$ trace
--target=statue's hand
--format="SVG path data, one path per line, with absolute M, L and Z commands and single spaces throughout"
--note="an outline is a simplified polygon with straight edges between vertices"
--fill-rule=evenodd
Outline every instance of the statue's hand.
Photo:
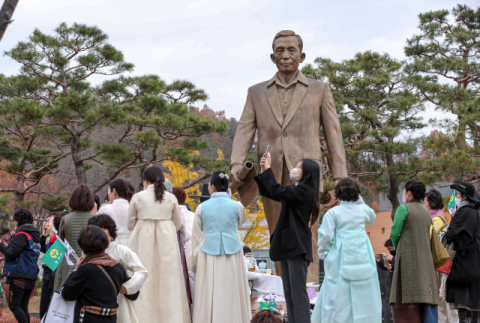
M 231 170 L 230 175 L 230 177 L 231 181 L 236 183 L 240 186 L 243 186 L 244 184 L 244 182 L 238 179 L 238 174 L 242 167 L 242 165 L 234 165 Z

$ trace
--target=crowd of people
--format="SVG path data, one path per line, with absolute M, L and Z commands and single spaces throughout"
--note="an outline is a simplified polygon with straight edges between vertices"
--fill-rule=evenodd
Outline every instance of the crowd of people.
M 68 254 L 54 271 L 44 265 L 40 315 L 48 317 L 51 298 L 56 292 L 66 301 L 75 301 L 74 322 L 122 322 L 215 323 L 280 322 L 274 313 L 265 310 L 252 317 L 247 271 L 243 253 L 243 244 L 237 229 L 247 220 L 245 207 L 229 195 L 229 175 L 222 172 L 213 173 L 208 185 L 210 199 L 200 204 L 193 213 L 186 204 L 186 193 L 181 187 L 172 187 L 160 167 L 150 166 L 143 173 L 143 190 L 135 194 L 132 184 L 121 178 L 109 183 L 104 203 L 83 183 L 74 188 L 69 200 L 69 211 L 59 212 L 45 225 L 42 233 L 36 228 L 32 214 L 25 208 L 17 209 L 13 216 L 16 229 L 7 246 L 0 242 L 0 252 L 5 255 L 4 277 L 10 285 L 9 306 L 18 322 L 30 322 L 28 304 L 39 272 L 38 261 L 41 252 L 46 253 L 58 238 L 67 243 L 78 257 Z M 361 198 L 359 184 L 352 178 L 342 178 L 335 184 L 335 197 L 342 202 L 323 216 L 318 232 L 318 255 L 324 262 L 325 278 L 312 313 L 306 288 L 307 268 L 313 260 L 311 227 L 318 219 L 320 212 L 320 168 L 316 161 L 304 158 L 290 173 L 291 185 L 279 185 L 271 169 L 271 155 L 261 158 L 261 173 L 255 177 L 261 196 L 283 203 L 279 219 L 271 237 L 270 256 L 273 261 L 280 261 L 289 323 L 315 322 L 368 323 L 382 322 L 382 302 L 377 270 L 389 270 L 391 285 L 390 301 L 394 323 L 444 322 L 477 323 L 480 309 L 480 244 L 479 217 L 480 197 L 471 183 L 455 184 L 457 210 L 449 224 L 443 213 L 444 204 L 441 194 L 434 189 L 427 193 L 424 183 L 410 179 L 405 185 L 402 205 L 397 209 L 391 231 L 391 237 L 385 244 L 389 254 L 375 255 L 364 226 L 375 222 L 376 214 Z M 447 248 L 456 252 L 448 271 L 440 271 L 435 266 L 432 254 L 432 242 L 440 238 Z

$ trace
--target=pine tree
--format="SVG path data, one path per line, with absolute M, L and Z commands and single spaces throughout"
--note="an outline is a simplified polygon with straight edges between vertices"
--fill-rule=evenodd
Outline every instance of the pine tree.
M 407 138 L 409 133 L 425 126 L 418 114 L 424 110 L 423 97 L 413 90 L 413 86 L 406 82 L 408 76 L 404 71 L 403 63 L 392 58 L 388 55 L 368 51 L 356 54 L 354 58 L 337 63 L 329 59 L 319 58 L 315 60 L 316 66 L 308 65 L 302 71 L 307 75 L 315 79 L 322 80 L 330 85 L 342 127 L 347 158 L 349 175 L 365 180 L 373 180 L 378 191 L 385 193 L 392 205 L 392 219 L 399 204 L 397 196 L 400 183 L 415 176 L 424 169 L 420 159 L 415 156 L 420 144 L 418 139 Z M 328 152 L 322 132 L 320 133 L 322 149 L 326 151 L 326 165 L 329 165 Z M 327 189 L 333 188 L 332 181 L 327 181 Z
M 98 152 L 102 158 L 94 160 L 102 164 L 107 165 L 111 172 L 107 177 L 95 190 L 99 190 L 122 171 L 132 169 L 139 169 L 140 179 L 145 168 L 149 165 L 163 162 L 167 160 L 174 160 L 185 166 L 197 165 L 209 171 L 196 180 L 195 184 L 207 178 L 213 171 L 227 167 L 227 163 L 192 152 L 209 148 L 209 144 L 200 137 L 213 132 L 224 133 L 228 128 L 227 122 L 217 121 L 213 118 L 200 116 L 191 105 L 199 100 L 204 100 L 208 98 L 203 90 L 198 89 L 191 83 L 187 81 L 175 81 L 168 86 L 156 75 L 147 75 L 142 77 L 123 77 L 103 83 L 96 92 L 102 101 L 120 105 L 125 113 L 122 128 L 122 134 L 116 143 L 102 144 L 97 147 Z
M 14 177 L 15 181 L 6 186 L 0 187 L 0 192 L 13 193 L 17 206 L 28 207 L 36 201 L 25 201 L 26 194 L 51 194 L 41 190 L 41 182 L 50 175 L 58 172 L 59 161 L 67 157 L 70 152 L 54 151 L 48 146 L 49 134 L 49 127 L 43 124 L 45 110 L 39 102 L 34 100 L 26 100 L 19 98 L 0 100 L 0 134 L 0 170 Z
M 480 143 L 480 8 L 474 9 L 458 4 L 451 12 L 447 10 L 431 11 L 419 15 L 419 25 L 420 33 L 407 40 L 405 54 L 409 58 L 408 68 L 413 75 L 409 80 L 415 85 L 428 101 L 441 111 L 450 113 L 454 116 L 443 120 L 432 118 L 431 123 L 437 129 L 441 129 L 442 133 L 430 136 L 423 147 L 428 153 L 428 167 L 434 172 L 441 172 L 447 176 L 451 175 L 456 182 L 467 180 L 472 181 L 480 179 L 479 167 Z
M 92 145 L 88 135 L 95 127 L 119 125 L 122 121 L 123 113 L 118 105 L 100 102 L 94 95 L 92 86 L 88 82 L 89 78 L 96 75 L 116 75 L 133 70 L 133 64 L 125 62 L 122 53 L 107 42 L 108 36 L 98 28 L 75 23 L 70 27 L 63 23 L 55 29 L 54 35 L 47 35 L 36 29 L 27 41 L 18 43 L 16 47 L 4 54 L 21 64 L 21 74 L 15 80 L 5 79 L 0 84 L 0 95 L 6 98 L 18 98 L 37 101 L 45 110 L 45 125 L 55 126 L 54 133 L 58 139 L 56 143 L 60 150 L 68 147 L 73 162 L 78 183 L 87 183 L 86 170 L 88 166 L 84 163 L 94 157 L 83 154 Z

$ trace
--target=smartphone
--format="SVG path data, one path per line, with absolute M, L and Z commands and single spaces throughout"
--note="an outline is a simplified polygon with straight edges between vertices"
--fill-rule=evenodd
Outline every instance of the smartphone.
M 267 158 L 269 151 L 270 147 L 268 144 L 264 157 Z
M 387 255 L 385 255 L 383 256 L 384 262 L 385 267 L 387 267 L 389 264 L 388 260 Z
M 382 258 L 382 254 L 376 254 L 375 257 L 379 262 Z

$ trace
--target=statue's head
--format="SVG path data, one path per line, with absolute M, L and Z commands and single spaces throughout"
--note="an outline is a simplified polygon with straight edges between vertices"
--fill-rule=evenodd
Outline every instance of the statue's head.
M 279 71 L 285 73 L 290 73 L 295 72 L 299 69 L 299 64 L 303 62 L 306 56 L 303 52 L 303 43 L 302 39 L 299 35 L 292 31 L 284 30 L 276 34 L 273 41 L 272 46 L 273 50 L 273 54 L 271 54 L 271 59 L 276 65 Z

